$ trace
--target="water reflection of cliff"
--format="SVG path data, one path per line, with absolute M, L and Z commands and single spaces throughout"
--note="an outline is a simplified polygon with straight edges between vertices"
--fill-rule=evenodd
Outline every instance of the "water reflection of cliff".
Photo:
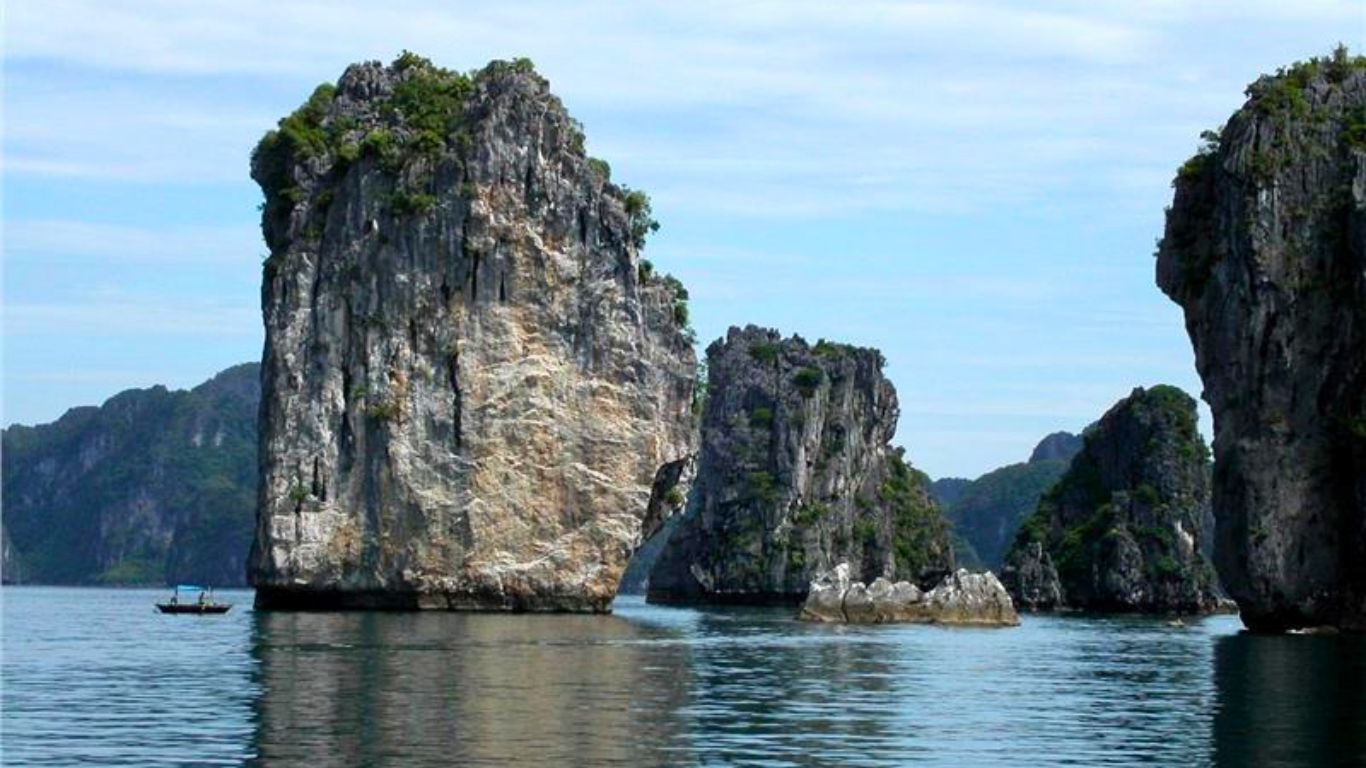
M 1242 634 L 1217 638 L 1215 649 L 1215 677 L 1217 692 L 1213 751 L 1216 765 L 1261 768 L 1288 766 L 1366 766 L 1366 639 L 1358 637 L 1314 636 L 1261 636 Z
M 896 651 L 887 640 L 891 633 L 849 631 L 794 623 L 790 610 L 714 609 L 699 617 L 689 663 L 694 700 L 689 710 L 695 752 L 685 764 L 727 765 L 749 763 L 780 765 L 900 765 L 919 740 L 914 727 L 918 709 L 912 676 L 899 669 L 921 660 L 914 650 Z
M 256 708 L 255 765 L 281 766 L 588 764 L 654 764 L 667 761 L 667 751 L 688 748 L 679 713 L 687 699 L 687 654 L 671 643 L 671 632 L 611 617 L 426 614 L 309 614 L 263 613 L 255 617 L 254 642 L 261 696 Z

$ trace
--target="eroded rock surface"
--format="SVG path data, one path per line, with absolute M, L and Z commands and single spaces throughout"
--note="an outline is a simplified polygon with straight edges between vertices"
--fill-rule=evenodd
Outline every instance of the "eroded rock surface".
M 1340 50 L 1331 57 L 1298 64 L 1250 85 L 1247 101 L 1178 173 L 1157 262 L 1157 283 L 1183 310 L 1215 426 L 1213 500 L 1218 522 L 1215 560 L 1225 585 L 1250 629 L 1273 631 L 1319 624 L 1366 631 L 1366 312 L 1366 60 Z
M 1068 608 L 1101 611 L 1169 613 L 1206 613 L 1219 607 L 1216 583 L 1202 544 L 1211 534 L 1208 452 L 1198 432 L 1195 401 L 1176 387 L 1163 385 L 1137 390 L 1110 409 L 1085 436 L 1084 446 L 1057 484 L 1043 496 L 1035 513 L 1022 524 L 1003 568 L 1002 579 L 1019 608 L 1037 610 Z
M 654 602 L 801 602 L 814 575 L 847 560 L 857 578 L 870 581 L 880 576 L 902 580 L 934 578 L 952 569 L 948 526 L 927 492 L 928 478 L 905 463 L 901 451 L 890 446 L 899 413 L 894 387 L 882 374 L 883 358 L 879 351 L 822 341 L 812 346 L 797 336 L 785 339 L 776 331 L 753 327 L 735 328 L 707 348 L 709 380 L 697 477 L 685 512 L 650 574 L 648 596 Z
M 948 575 L 927 591 L 907 581 L 893 582 L 881 576 L 868 585 L 852 581 L 848 564 L 842 563 L 828 572 L 820 575 L 811 583 L 808 595 L 799 616 L 803 620 L 818 622 L 873 623 L 925 623 L 959 625 L 1014 626 L 1020 622 L 1010 596 L 995 575 L 989 572 L 973 573 L 960 569 Z
M 259 518 L 249 572 L 262 607 L 606 611 L 647 515 L 658 516 L 689 450 L 695 362 L 687 320 L 686 291 L 638 257 L 645 236 L 653 227 L 647 198 L 610 182 L 607 164 L 585 156 L 583 131 L 526 61 L 495 62 L 472 76 L 449 72 L 408 53 L 388 67 L 375 62 L 350 66 L 335 86 L 325 85 L 258 145 L 251 170 L 266 194 L 262 225 L 269 250 L 262 297 L 265 327 Z

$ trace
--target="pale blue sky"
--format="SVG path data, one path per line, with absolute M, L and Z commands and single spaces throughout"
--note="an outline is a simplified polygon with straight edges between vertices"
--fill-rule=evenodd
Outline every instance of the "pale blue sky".
M 4 423 L 45 421 L 134 385 L 191 386 L 228 365 L 260 357 L 258 191 L 247 175 L 247 156 L 260 135 L 350 61 L 391 58 L 406 47 L 451 68 L 471 69 L 493 58 L 531 57 L 587 131 L 590 152 L 611 162 L 616 180 L 650 191 L 661 227 L 645 255 L 689 286 L 701 345 L 746 321 L 883 349 L 903 406 L 899 434 L 913 462 L 935 476 L 976 474 L 1025 457 L 1043 433 L 1083 427 L 1134 386 L 1165 382 L 1200 391 L 1180 314 L 1153 286 L 1153 251 L 1174 170 L 1242 100 L 1243 87 L 1259 73 L 1330 49 L 1340 40 L 1360 51 L 1366 38 L 1366 1 L 944 2 L 565 3 L 15 0 L 4 7 Z

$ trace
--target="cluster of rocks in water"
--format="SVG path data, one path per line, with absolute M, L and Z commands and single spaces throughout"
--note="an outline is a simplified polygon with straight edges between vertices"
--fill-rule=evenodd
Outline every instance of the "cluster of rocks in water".
M 605 163 L 586 157 L 579 128 L 526 62 L 498 62 L 471 77 L 448 72 L 416 57 L 350 67 L 336 87 L 325 87 L 257 147 L 252 173 L 266 192 L 265 347 L 259 519 L 250 572 L 262 606 L 606 611 L 636 542 L 678 514 L 648 578 L 651 600 L 669 602 L 804 602 L 803 616 L 822 621 L 1014 624 L 1016 607 L 1199 613 L 1218 607 L 1218 582 L 1206 559 L 1217 516 L 1217 562 L 1250 627 L 1276 630 L 1315 622 L 1362 629 L 1366 606 L 1366 546 L 1366 365 L 1366 131 L 1366 63 L 1342 54 L 1263 79 L 1208 149 L 1181 170 L 1158 261 L 1158 283 L 1184 307 L 1216 423 L 1213 477 L 1190 397 L 1168 386 L 1134 391 L 1082 437 L 1057 436 L 1037 459 L 1068 467 L 1016 534 L 1004 559 L 1003 580 L 955 569 L 951 531 L 923 476 L 891 444 L 899 407 L 878 351 L 738 327 L 707 349 L 710 377 L 700 398 L 683 285 L 657 274 L 638 252 L 653 224 L 645 196 L 612 183 Z
M 966 626 L 1016 626 L 1019 620 L 1013 601 L 1000 581 L 991 572 L 973 573 L 960 569 L 946 576 L 927 591 L 908 581 L 893 582 L 880 576 L 867 585 L 851 580 L 848 564 L 840 564 L 811 583 L 809 592 L 798 618 L 815 622 L 875 624 L 892 623 L 921 623 Z

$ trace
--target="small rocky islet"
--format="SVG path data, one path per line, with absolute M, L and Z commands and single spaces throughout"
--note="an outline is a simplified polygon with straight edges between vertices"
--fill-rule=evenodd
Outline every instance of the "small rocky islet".
M 685 509 L 649 574 L 648 600 L 663 603 L 800 603 L 814 578 L 844 562 L 854 580 L 936 578 L 954 568 L 949 526 L 928 491 L 928 478 L 907 464 L 903 452 L 890 444 L 900 414 L 895 389 L 882 372 L 884 361 L 879 351 L 820 340 L 814 345 L 797 336 L 784 338 L 775 329 L 735 328 L 707 348 L 708 379 L 701 423 L 697 476 Z
M 945 576 L 931 588 L 922 590 L 918 585 L 905 581 L 893 583 L 885 577 L 878 577 L 868 585 L 850 580 L 848 564 L 841 564 L 814 580 L 799 614 L 800 619 L 813 622 L 870 624 L 901 623 L 1006 627 L 1019 625 L 1018 613 L 1010 595 L 992 572 L 973 573 L 962 568 Z
M 1218 607 L 1225 587 L 1251 630 L 1274 631 L 1317 626 L 1366 631 L 1365 418 L 1366 60 L 1341 50 L 1254 81 L 1246 102 L 1179 171 L 1157 262 L 1157 283 L 1183 310 L 1216 424 L 1212 464 L 1195 428 L 1194 400 L 1170 386 L 1135 390 L 1082 435 L 1049 435 L 1027 461 L 976 479 L 928 481 L 891 442 L 898 404 L 878 351 L 744 326 L 707 348 L 709 377 L 700 384 L 685 288 L 640 255 L 654 224 L 647 195 L 614 182 L 607 162 L 586 156 L 582 131 L 527 61 L 498 62 L 466 75 L 414 56 L 350 66 L 336 84 L 323 85 L 256 148 L 251 171 L 263 190 L 265 352 L 260 372 L 259 471 L 246 480 L 220 472 L 216 453 L 185 493 L 246 488 L 258 495 L 248 571 L 261 607 L 607 611 L 637 544 L 649 536 L 656 559 L 637 568 L 654 602 L 802 602 L 809 620 L 1014 624 L 1016 609 L 1202 613 Z M 5 429 L 4 580 L 49 580 L 58 510 L 22 508 L 57 466 L 98 447 L 117 455 L 112 439 L 85 440 L 105 422 L 78 408 L 55 426 Z M 182 558 L 201 518 L 145 513 L 158 491 L 144 483 L 120 540 L 146 542 L 138 551 L 97 546 L 65 579 L 78 583 L 119 576 L 129 561 L 150 569 L 223 557 L 211 547 Z M 121 482 L 60 473 L 48 496 L 126 491 Z M 959 567 L 999 568 L 1004 582 Z M 103 538 L 119 508 L 97 520 Z
M 1032 610 L 1072 609 L 1094 611 L 1196 614 L 1214 611 L 1219 605 L 1217 580 L 1206 556 L 1213 526 L 1208 450 L 1198 432 L 1196 402 L 1176 387 L 1161 385 L 1147 389 L 1137 388 L 1085 432 L 1083 445 L 1059 481 L 1043 496 L 1035 513 L 1023 522 L 1005 559 L 1001 577 L 1017 604 Z

